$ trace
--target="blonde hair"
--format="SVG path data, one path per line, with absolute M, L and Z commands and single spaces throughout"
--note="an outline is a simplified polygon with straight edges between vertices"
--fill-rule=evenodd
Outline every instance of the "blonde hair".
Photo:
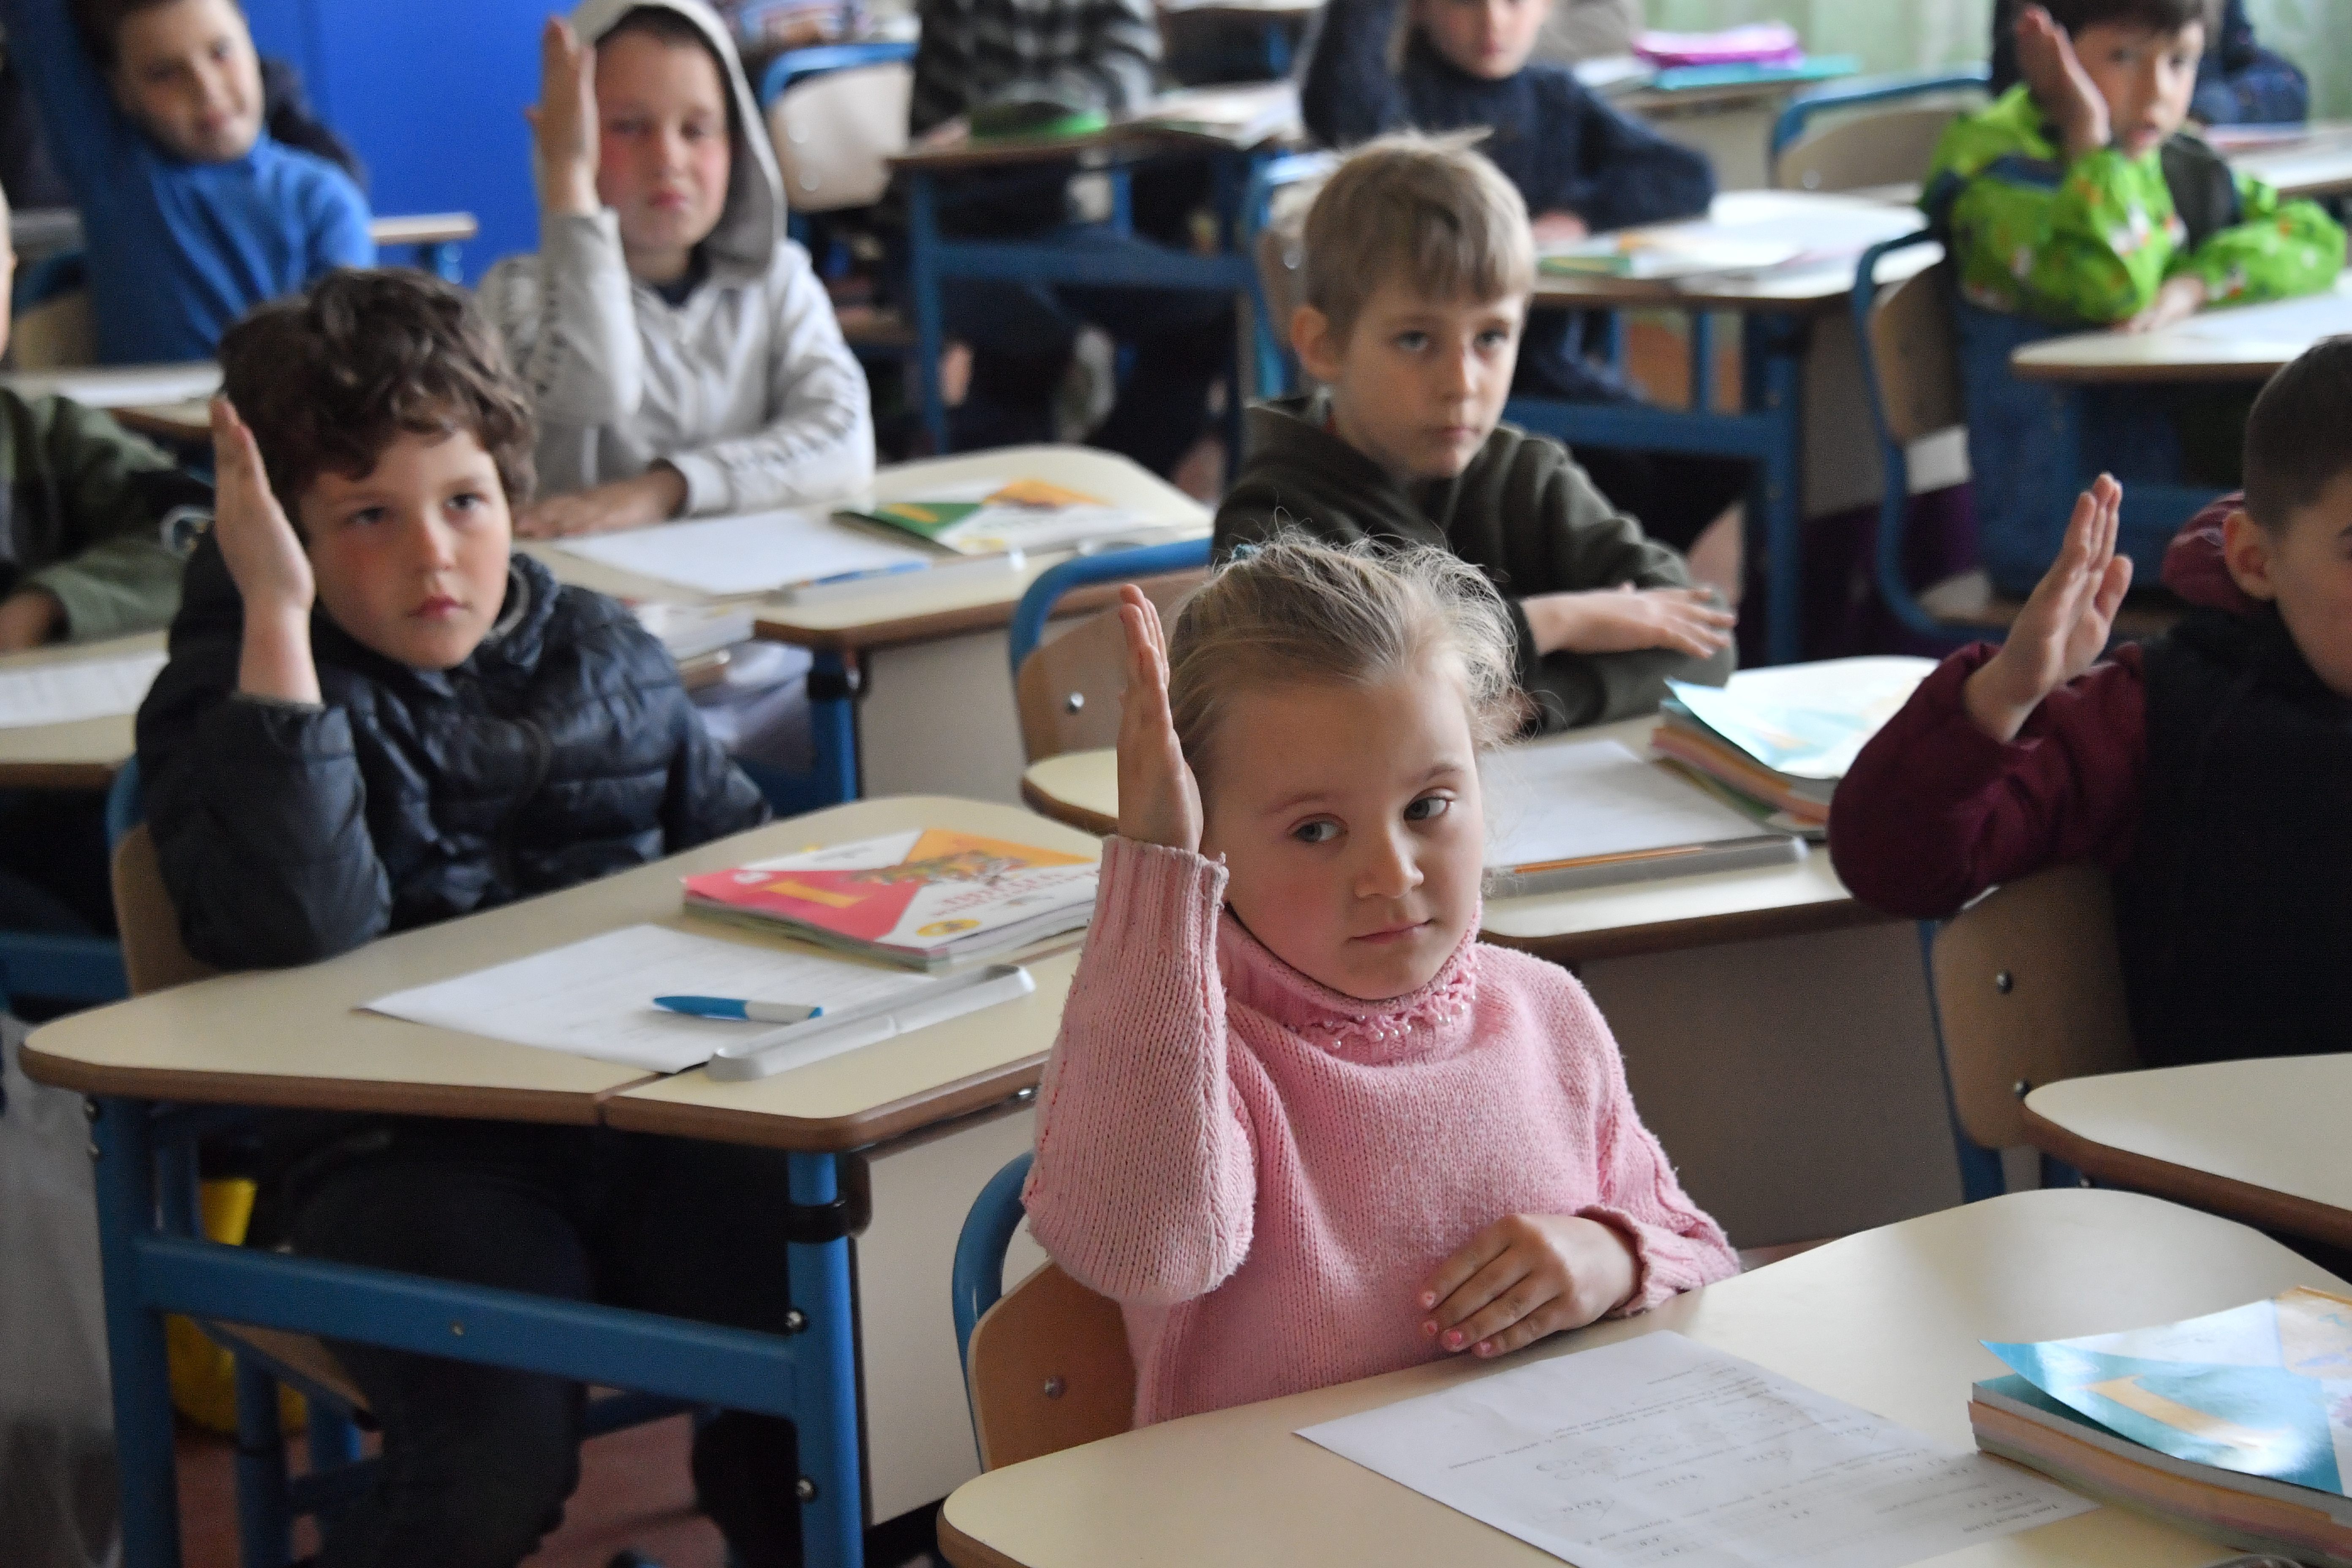
M 1314 199 L 1304 226 L 1303 298 L 1343 341 L 1372 293 L 1387 279 L 1400 276 L 1416 294 L 1430 299 L 1490 300 L 1530 292 L 1535 276 L 1535 245 L 1525 204 L 1517 188 L 1489 162 L 1462 141 L 1402 133 L 1368 142 L 1349 154 Z
M 1171 708 L 1179 742 L 1196 776 L 1205 777 L 1215 731 L 1232 700 L 1244 690 L 1295 682 L 1372 685 L 1437 658 L 1450 659 L 1460 675 L 1474 743 L 1482 753 L 1517 733 L 1527 710 L 1516 682 L 1517 642 L 1500 599 L 1480 572 L 1446 550 L 1426 545 L 1398 550 L 1370 541 L 1335 548 L 1293 530 L 1256 546 L 1244 545 L 1183 604 L 1169 639 Z

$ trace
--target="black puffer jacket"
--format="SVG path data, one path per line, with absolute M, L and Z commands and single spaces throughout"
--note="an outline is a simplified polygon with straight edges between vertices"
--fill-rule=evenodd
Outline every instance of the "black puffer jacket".
M 516 556 L 499 626 L 464 663 L 447 671 L 418 671 L 365 648 L 319 610 L 311 623 L 323 707 L 236 698 L 243 605 L 215 542 L 207 538 L 190 562 L 165 668 L 137 717 L 138 752 L 151 829 L 190 953 L 224 969 L 289 965 L 332 956 L 388 931 L 417 927 L 602 877 L 763 822 L 764 800 L 705 731 L 664 649 L 611 599 L 558 584 L 538 562 Z

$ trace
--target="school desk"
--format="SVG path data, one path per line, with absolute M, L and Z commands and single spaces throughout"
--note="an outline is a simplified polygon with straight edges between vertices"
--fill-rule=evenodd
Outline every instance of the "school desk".
M 677 879 L 750 859 L 922 825 L 961 828 L 1091 854 L 1093 840 L 1004 805 L 914 797 L 855 804 L 756 830 L 585 886 L 383 940 L 325 963 L 290 970 L 230 974 L 70 1016 L 37 1030 L 21 1058 L 31 1077 L 93 1097 L 100 1231 L 124 1513 L 125 1563 L 157 1568 L 178 1563 L 171 1412 L 163 1362 L 162 1314 L 177 1311 L 503 1364 L 796 1419 L 803 1474 L 815 1486 L 803 1520 L 812 1564 L 856 1564 L 864 1515 L 852 1247 L 845 1233 L 866 1220 L 864 1193 L 876 1194 L 867 1233 L 886 1253 L 958 1223 L 979 1185 L 1026 1136 L 1012 1118 L 981 1121 L 982 1140 L 950 1151 L 960 1183 L 948 1190 L 903 1177 L 941 1170 L 938 1153 L 868 1181 L 848 1152 L 862 1142 L 905 1137 L 1003 1102 L 1034 1082 L 1076 960 L 1067 951 L 1034 962 L 1036 994 L 801 1070 L 742 1087 L 786 1114 L 760 1117 L 755 1141 L 793 1150 L 787 1201 L 803 1207 L 810 1241 L 792 1248 L 793 1290 L 806 1326 L 779 1337 L 215 1245 L 189 1235 L 190 1169 L 155 1155 L 160 1134 L 223 1105 L 471 1117 L 585 1125 L 609 1121 L 616 1094 L 652 1082 L 643 1070 L 356 1012 L 371 997 L 470 972 L 641 921 L 766 941 L 682 916 Z M 951 1242 L 929 1256 L 937 1338 L 953 1347 L 946 1292 Z M 723 1106 L 669 1124 L 688 1136 L 740 1137 Z M 896 1280 L 863 1289 L 867 1310 L 920 1311 Z M 961 1421 L 961 1389 L 950 1383 L 921 1414 L 932 1423 Z M 883 1212 L 885 1191 L 905 1212 Z
M 2316 121 L 2299 128 L 2304 135 L 2273 141 L 2265 139 L 2239 146 L 2226 130 L 2214 137 L 2233 170 L 2260 178 L 2287 198 L 2327 196 L 2352 191 L 2352 121 Z
M 1816 233 L 1841 253 L 1848 248 L 1837 237 L 1869 237 L 1836 258 L 1744 275 L 1691 279 L 1673 283 L 1611 276 L 1539 274 L 1534 303 L 1591 309 L 1672 310 L 1688 321 L 1692 392 L 1689 409 L 1514 399 L 1505 416 L 1568 441 L 1752 458 L 1760 469 L 1746 521 L 1749 561 L 1762 563 L 1765 591 L 1748 609 L 1765 617 L 1766 663 L 1788 663 L 1801 656 L 1803 525 L 1812 472 L 1840 464 L 1857 468 L 1843 487 L 1874 498 L 1879 493 L 1874 444 L 1851 438 L 1863 424 L 1851 340 L 1843 321 L 1862 246 L 1924 226 L 1925 219 L 1865 197 L 1801 191 L 1746 191 L 1717 196 L 1706 226 L 1717 235 Z M 1737 314 L 1742 320 L 1742 388 L 1738 412 L 1717 411 L 1714 396 L 1713 313 Z M 1933 263 L 1937 248 L 1922 245 L 1891 260 L 1882 282 Z M 1845 379 L 1822 374 L 1819 361 L 1836 353 Z M 1830 510 L 1848 502 L 1841 496 L 1811 510 Z
M 948 447 L 948 422 L 939 368 L 945 343 L 942 286 L 954 278 L 1207 292 L 1255 299 L 1257 278 L 1252 249 L 1255 177 L 1281 143 L 1297 136 L 1294 107 L 1264 142 L 1250 146 L 1142 125 L 1116 124 L 1089 135 L 1032 139 L 956 140 L 950 135 L 929 137 L 891 160 L 908 195 L 909 279 L 918 333 L 918 359 L 926 425 L 936 450 Z M 1110 174 L 1113 197 L 1109 222 L 1118 232 L 1129 232 L 1126 181 L 1133 166 L 1174 153 L 1207 160 L 1211 169 L 1210 208 L 1216 217 L 1217 244 L 1205 251 L 1161 246 L 1113 254 L 1066 247 L 1049 233 L 1013 240 L 950 237 L 940 226 L 942 207 L 951 212 L 955 175 L 1029 168 L 1047 178 L 1056 164 Z M 1241 399 L 1229 397 L 1225 423 L 1229 447 L 1240 447 Z M 1287 83 L 1255 89 L 1273 95 L 1296 94 Z
M 209 397 L 220 388 L 221 372 L 215 361 L 107 366 L 79 366 L 0 374 L 0 386 L 28 398 L 59 395 L 89 407 L 103 409 L 175 403 Z
M 2033 1341 L 2139 1326 L 2238 1306 L 2298 1285 L 2347 1288 L 2256 1231 L 2134 1194 L 2054 1189 L 1995 1198 L 1849 1237 L 1676 1299 L 1646 1314 L 1541 1341 L 1503 1364 L 1568 1354 L 1669 1329 L 1958 1447 L 1973 1448 L 1967 1411 L 1971 1384 L 2006 1370 L 1979 1340 Z M 1488 1373 L 1492 1366 L 1456 1359 L 1283 1399 L 1172 1421 L 989 1473 L 956 1490 L 940 1516 L 940 1544 L 957 1568 L 1071 1568 L 1097 1563 L 1157 1568 L 1213 1563 L 1234 1568 L 1320 1563 L 1467 1563 L 1555 1568 L 1558 1560 L 1294 1435 L 1297 1428 L 1436 1391 Z M 2238 1554 L 2143 1515 L 2105 1508 L 1933 1561 L 1942 1568 L 2200 1568 Z
M 1769 187 L 1771 133 L 1777 119 L 1792 96 L 1836 78 L 1853 75 L 1860 67 L 1857 58 L 1843 56 L 1820 58 L 1786 75 L 1762 74 L 1742 80 L 1742 68 L 1681 68 L 1658 72 L 1650 83 L 1610 96 L 1613 106 L 1649 123 L 1659 133 L 1707 156 L 1722 191 L 1746 191 Z
M 479 234 L 480 224 L 472 213 L 449 212 L 373 217 L 370 224 L 371 237 L 380 250 L 412 247 L 416 267 L 453 282 L 462 282 L 461 248 Z M 10 214 L 10 237 L 20 266 L 84 248 L 85 241 L 80 214 L 74 207 L 29 209 Z
M 2231 1061 L 2079 1078 L 2042 1086 L 2027 1095 L 2023 1118 L 2033 1145 L 2103 1182 L 2168 1198 L 2273 1230 L 2352 1249 L 2352 1162 L 2344 1137 L 2344 1111 L 2352 1102 L 2352 1054 Z
M 1957 1203 L 1961 1195 L 1942 1069 L 1914 930 L 1853 900 L 1818 845 L 1801 863 L 1486 902 L 1481 935 L 1572 968 L 1594 996 L 1624 1053 L 1630 1082 L 1647 1123 L 1673 1153 L 1686 1188 L 1750 1246 L 1798 1241 L 1891 1222 Z M 1024 796 L 1055 819 L 1096 832 L 1116 827 L 1116 754 L 1098 750 L 1034 763 L 1024 777 Z M 1657 720 L 1643 718 L 1576 731 L 1567 740 L 1613 739 L 1641 753 Z
M 2254 333 L 2223 336 L 2233 308 L 2213 310 L 2159 331 L 2129 334 L 2099 329 L 2043 339 L 2012 352 L 2011 371 L 2022 380 L 2095 384 L 2224 383 L 2259 384 L 2330 331 L 2352 331 L 2352 270 L 2338 277 L 2333 294 L 2340 308 L 2337 321 L 2326 323 L 2307 317 L 2305 329 L 2275 339 Z
M 131 713 L 56 724 L 0 727 L 0 787 L 105 791 L 135 748 Z M 163 649 L 163 633 L 151 632 L 91 643 L 59 645 L 0 656 L 0 671 L 106 658 Z
M 803 607 L 766 600 L 756 609 L 759 636 L 811 648 L 818 660 L 811 680 L 820 763 L 836 799 L 926 791 L 1014 803 L 1023 762 L 1012 687 L 1005 676 L 1005 627 L 1029 583 L 1071 552 L 1034 552 L 1020 571 L 930 584 L 919 573 L 887 580 L 854 597 Z M 1036 478 L 1094 496 L 1129 511 L 1156 542 L 1206 534 L 1211 511 L 1124 457 L 1079 446 L 1009 447 L 882 468 L 864 500 L 918 500 L 980 481 Z M 674 599 L 693 596 L 677 588 L 591 563 L 541 542 L 523 545 L 567 582 L 628 597 Z M 1109 601 L 1097 591 L 1065 601 L 1072 613 Z

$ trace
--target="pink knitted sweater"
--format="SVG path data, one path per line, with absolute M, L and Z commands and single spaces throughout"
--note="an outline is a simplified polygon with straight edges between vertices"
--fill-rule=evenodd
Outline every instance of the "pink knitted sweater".
M 1513 1213 L 1578 1215 L 1612 1224 L 1635 1246 L 1638 1282 L 1628 1312 L 1738 1270 L 1723 1232 L 1689 1200 L 1633 1106 L 1613 1038 L 1581 986 L 1560 968 L 1467 940 L 1423 990 L 1366 1004 L 1320 985 L 1278 959 L 1236 921 L 1221 916 L 1225 868 L 1197 855 L 1113 837 L 1106 844 L 1097 910 L 1043 1083 L 1036 1156 L 1024 1197 L 1039 1243 L 1077 1280 L 1121 1303 L 1138 1374 L 1137 1425 L 1358 1379 L 1445 1354 L 1420 1335 L 1417 1289 L 1428 1273 L 1491 1221 Z

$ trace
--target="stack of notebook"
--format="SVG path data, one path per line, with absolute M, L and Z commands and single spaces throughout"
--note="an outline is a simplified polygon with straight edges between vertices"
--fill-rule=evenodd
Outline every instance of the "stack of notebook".
M 2352 1456 L 2352 1300 L 2300 1288 L 2267 1300 L 2181 1322 L 2065 1341 L 1986 1344 L 2017 1373 L 1976 1384 L 1969 1410 L 1979 1448 L 2044 1473 L 2093 1498 L 2156 1513 L 2239 1550 L 2276 1553 L 2302 1563 L 2352 1568 L 2352 1505 L 2339 1456 Z
M 933 970 L 1081 928 L 1092 915 L 1098 864 L 1090 858 L 940 829 L 907 831 L 685 879 L 685 902 L 691 911 L 794 935 L 833 948 L 921 970 Z
M 1742 672 L 1723 689 L 1670 682 L 1673 694 L 1661 707 L 1664 721 L 1652 738 L 1652 746 L 1719 798 L 1768 826 L 1817 837 L 1826 832 L 1831 796 L 1862 747 L 1904 703 L 1935 664 L 1928 659 L 1891 656 L 1850 658 Z

